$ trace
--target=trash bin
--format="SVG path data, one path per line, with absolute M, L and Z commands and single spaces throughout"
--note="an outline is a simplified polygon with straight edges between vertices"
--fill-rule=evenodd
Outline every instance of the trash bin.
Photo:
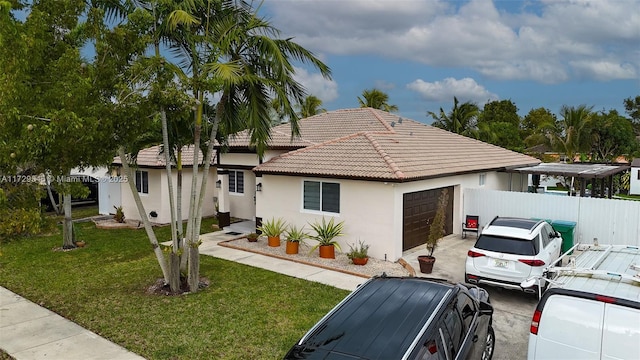
M 561 234 L 563 240 L 561 248 L 563 254 L 574 246 L 574 230 L 577 223 L 572 221 L 558 220 L 553 220 L 551 223 L 552 227 Z

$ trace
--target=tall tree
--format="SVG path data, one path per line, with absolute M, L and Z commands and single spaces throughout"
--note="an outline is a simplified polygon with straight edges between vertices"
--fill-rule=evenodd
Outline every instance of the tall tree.
M 544 144 L 549 145 L 545 129 L 554 128 L 557 120 L 556 115 L 546 108 L 538 108 L 536 109 L 531 109 L 527 115 L 525 115 L 521 124 L 521 136 L 524 140 L 526 145 L 530 147 L 537 145 Z
M 179 87 L 187 98 L 186 102 L 192 107 L 192 115 L 189 127 L 192 131 L 189 143 L 202 148 L 202 154 L 195 150 L 186 230 L 184 234 L 184 252 L 187 257 L 187 279 L 191 291 L 197 291 L 199 286 L 199 233 L 202 216 L 202 208 L 214 143 L 216 139 L 224 144 L 227 136 L 238 130 L 247 129 L 252 143 L 261 157 L 270 135 L 271 121 L 269 117 L 273 99 L 292 125 L 292 136 L 298 134 L 297 116 L 293 104 L 301 102 L 306 94 L 304 89 L 293 77 L 294 72 L 293 61 L 308 63 L 317 68 L 323 76 L 330 77 L 330 69 L 310 52 L 288 39 L 280 39 L 278 30 L 265 20 L 259 17 L 248 2 L 230 0 L 195 0 L 188 2 L 158 2 L 145 5 L 145 9 L 151 9 L 156 23 L 166 25 L 166 32 L 162 36 L 162 43 L 167 45 L 174 56 L 158 61 L 151 59 L 149 63 L 172 69 Z M 166 126 L 160 109 L 160 116 L 166 145 L 174 132 L 168 120 Z M 146 219 L 146 211 L 140 202 L 138 208 L 141 218 Z M 161 92 L 144 90 L 136 93 L 153 95 Z M 167 282 L 164 260 L 158 257 Z M 127 156 L 123 145 L 118 152 L 123 158 Z M 145 81 L 160 84 L 155 77 L 151 76 Z M 161 89 L 162 85 L 151 85 L 151 88 Z M 150 73 L 159 73 L 156 68 L 152 67 Z M 150 224 L 145 223 L 145 228 L 150 229 Z M 214 105 L 211 99 L 219 99 Z M 125 170 L 130 171 L 124 161 Z M 152 230 L 146 232 L 152 237 Z M 176 242 L 172 250 L 176 252 Z M 137 192 L 133 188 L 134 198 Z
M 501 100 L 499 101 L 492 101 L 485 104 L 483 110 L 478 117 L 478 138 L 483 141 L 515 151 L 524 151 L 524 142 L 520 135 L 519 131 L 521 120 L 517 112 L 519 108 L 510 100 Z
M 389 98 L 388 94 L 378 89 L 375 88 L 371 89 L 365 89 L 362 94 L 362 97 L 358 97 L 358 100 L 360 107 L 370 107 L 376 109 L 378 109 L 389 112 L 399 111 L 398 106 L 389 104 Z
M 454 97 L 454 105 L 451 111 L 447 114 L 441 107 L 438 115 L 430 111 L 426 114 L 435 120 L 432 124 L 433 126 L 455 133 L 470 137 L 476 137 L 476 124 L 479 113 L 479 109 L 476 104 L 468 101 L 461 104 L 459 104 L 457 97 Z
M 591 135 L 591 128 L 592 108 L 585 105 L 580 105 L 576 107 L 572 107 L 563 105 L 560 112 L 561 118 L 556 124 L 555 131 L 550 133 L 551 138 L 550 144 L 558 151 L 565 154 L 569 162 L 574 162 L 577 154 L 589 152 L 592 138 Z
M 7 88 L 0 98 L 0 133 L 4 138 L 1 142 L 11 149 L 11 160 L 20 167 L 30 166 L 34 174 L 50 174 L 58 190 L 64 197 L 63 248 L 73 248 L 73 224 L 71 220 L 71 197 L 88 193 L 88 189 L 79 189 L 69 176 L 72 168 L 108 164 L 113 156 L 112 142 L 105 142 L 112 132 L 109 120 L 101 118 L 105 108 L 103 95 L 93 86 L 97 79 L 95 66 L 81 57 L 80 51 L 84 44 L 84 25 L 81 19 L 87 15 L 84 2 L 80 1 L 59 2 L 52 0 L 42 0 L 28 3 L 24 10 L 28 15 L 24 21 L 16 19 L 9 11 L 6 3 L 0 4 L 3 31 L 0 41 L 0 48 L 6 49 L 2 55 L 2 73 L 9 74 L 5 79 Z
M 628 98 L 623 101 L 626 113 L 631 117 L 632 122 L 633 122 L 636 135 L 640 135 L 640 94 L 634 98 Z
M 326 109 L 322 108 L 322 100 L 313 95 L 309 95 L 304 98 L 302 102 L 298 104 L 299 110 L 299 114 L 300 118 L 304 118 L 316 115 L 322 112 L 326 112 Z
M 629 160 L 638 151 L 638 141 L 634 135 L 632 122 L 628 119 L 621 115 L 615 110 L 611 110 L 607 112 L 602 111 L 592 114 L 592 127 L 591 160 L 599 162 L 613 162 L 618 156 L 626 156 Z

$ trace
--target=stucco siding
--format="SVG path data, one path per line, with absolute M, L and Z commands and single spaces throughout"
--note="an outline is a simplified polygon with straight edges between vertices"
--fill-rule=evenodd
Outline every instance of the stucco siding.
M 233 217 L 250 220 L 255 220 L 255 208 L 254 197 L 256 193 L 256 180 L 255 175 L 252 171 L 246 170 L 244 172 L 244 193 L 229 193 L 229 203 L 230 215 Z
M 150 221 L 162 224 L 168 224 L 171 220 L 169 196 L 167 180 L 164 169 L 140 169 L 149 173 L 149 194 L 140 194 L 146 213 L 147 217 Z M 202 216 L 206 217 L 215 215 L 215 210 L 214 200 L 215 194 L 215 182 L 216 180 L 215 169 L 210 169 L 206 193 L 203 202 Z M 137 220 L 141 220 L 128 184 L 123 183 L 121 188 L 122 192 L 122 205 L 127 219 Z M 184 221 L 188 218 L 189 206 L 189 198 L 191 187 L 192 174 L 191 169 L 184 169 L 183 174 L 182 203 L 182 217 Z M 177 193 L 177 174 L 174 170 L 172 173 L 174 197 Z M 155 211 L 158 215 L 155 219 L 149 216 L 150 211 Z
M 384 259 L 385 253 L 389 259 L 393 248 L 393 208 L 393 187 L 379 182 L 371 182 L 348 180 L 339 180 L 267 175 L 261 177 L 264 191 L 257 193 L 257 201 L 256 214 L 264 220 L 281 217 L 291 224 L 300 227 L 304 226 L 308 232 L 312 232 L 309 224 L 322 219 L 323 215 L 328 221 L 331 216 L 337 221 L 344 221 L 344 231 L 345 235 L 337 239 L 344 253 L 349 250 L 349 244 L 353 245 L 359 240 L 371 246 L 369 254 L 373 257 Z M 334 214 L 303 210 L 303 180 L 336 182 L 340 184 L 340 214 Z M 309 244 L 316 245 L 313 240 Z
M 630 186 L 629 193 L 632 195 L 640 195 L 640 168 L 638 168 L 632 167 L 630 171 L 631 171 L 630 176 Z
M 370 245 L 369 256 L 396 262 L 402 255 L 403 219 L 403 194 L 452 186 L 454 190 L 453 197 L 453 233 L 460 233 L 463 214 L 464 188 L 480 188 L 496 190 L 508 190 L 509 182 L 508 174 L 489 172 L 485 175 L 485 183 L 481 187 L 478 174 L 471 174 L 403 183 L 389 183 L 381 182 L 267 175 L 263 175 L 259 180 L 263 185 L 263 191 L 256 193 L 256 215 L 264 220 L 281 217 L 291 224 L 305 226 L 307 230 L 311 230 L 308 224 L 324 217 L 334 216 L 337 221 L 345 221 L 345 236 L 338 239 L 343 251 L 349 251 L 349 244 L 355 244 L 359 239 Z M 303 180 L 336 182 L 340 184 L 340 214 L 324 214 L 303 209 Z
M 164 194 L 161 190 L 161 180 L 160 178 L 161 170 L 157 169 L 147 169 L 143 168 L 139 171 L 146 171 L 148 174 L 148 194 L 140 194 L 140 197 L 148 217 L 148 213 L 154 210 L 158 211 L 162 206 L 162 199 Z M 128 183 L 121 183 L 122 206 L 126 219 L 135 220 L 141 220 L 141 219 Z M 135 179 L 128 178 L 129 181 L 135 182 Z
M 259 161 L 258 156 L 254 153 L 255 154 L 247 153 L 222 153 L 220 156 L 220 168 L 224 168 L 225 165 L 246 166 L 255 166 L 259 165 Z

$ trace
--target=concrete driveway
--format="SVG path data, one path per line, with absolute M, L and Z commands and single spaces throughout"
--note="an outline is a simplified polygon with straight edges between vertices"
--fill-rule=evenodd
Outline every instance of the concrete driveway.
M 496 345 L 493 359 L 500 360 L 526 359 L 530 324 L 533 313 L 538 300 L 535 295 L 512 290 L 483 286 L 490 294 L 491 301 L 494 307 L 494 328 L 496 336 Z M 434 253 L 436 260 L 432 274 L 424 274 L 420 273 L 417 255 L 426 255 L 426 248 L 422 246 L 404 252 L 403 257 L 416 271 L 416 276 L 427 277 L 445 278 L 454 282 L 463 282 L 466 256 L 467 252 L 474 244 L 476 239 L 474 235 L 468 236 L 464 240 L 458 235 L 449 235 L 441 240 L 438 247 Z

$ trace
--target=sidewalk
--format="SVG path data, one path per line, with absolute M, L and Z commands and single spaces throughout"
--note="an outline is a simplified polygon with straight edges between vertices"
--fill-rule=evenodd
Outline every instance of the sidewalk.
M 0 347 L 18 360 L 65 359 L 71 360 L 98 359 L 109 360 L 113 359 L 132 360 L 143 358 L 56 314 L 0 286 Z
M 43 359 L 58 360 L 73 360 L 106 359 L 131 360 L 143 358 L 56 314 L 0 286 L 0 347 L 18 360 L 39 360 Z M 219 246 L 218 242 L 241 237 L 252 230 L 249 223 L 236 223 L 221 231 L 201 235 L 202 243 L 199 253 L 260 268 L 311 281 L 317 282 L 352 291 L 360 284 L 367 280 L 365 278 L 266 256 Z

